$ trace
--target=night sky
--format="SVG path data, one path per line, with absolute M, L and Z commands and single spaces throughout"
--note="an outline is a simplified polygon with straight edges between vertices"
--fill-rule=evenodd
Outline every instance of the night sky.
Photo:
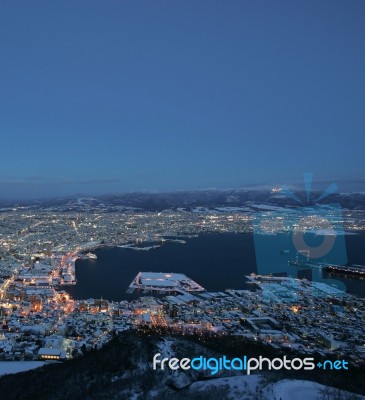
M 346 190 L 350 181 L 354 190 L 365 190 L 365 1 L 247 1 L 137 1 L 28 1 L 3 0 L 0 5 L 0 198 L 30 198 L 78 193 L 98 194 L 111 192 L 169 190 L 239 187 L 259 183 L 288 183 L 301 180 L 303 172 L 313 172 L 318 180 L 337 182 L 340 190 Z

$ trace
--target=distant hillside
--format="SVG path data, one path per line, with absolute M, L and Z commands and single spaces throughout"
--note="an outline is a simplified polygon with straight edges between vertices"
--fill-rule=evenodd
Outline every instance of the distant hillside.
M 168 209 L 183 209 L 187 211 L 193 211 L 198 207 L 211 209 L 218 208 L 246 207 L 246 211 L 255 211 L 257 205 L 266 205 L 284 207 L 296 207 L 306 205 L 305 195 L 303 191 L 292 191 L 302 204 L 281 192 L 275 192 L 271 188 L 253 190 L 240 189 L 214 190 L 204 190 L 158 193 L 126 193 L 97 196 L 74 196 L 62 198 L 15 202 L 0 202 L 1 210 L 8 210 L 14 207 L 27 207 L 35 209 L 52 209 L 62 211 L 81 211 L 102 210 L 106 212 L 111 212 L 116 210 L 135 211 L 141 210 L 152 211 L 160 211 Z M 353 210 L 365 210 L 365 193 L 340 193 L 331 195 L 320 201 L 321 204 L 339 203 L 343 208 Z M 311 205 L 320 196 L 322 192 L 311 192 Z M 219 211 L 224 212 L 224 208 Z

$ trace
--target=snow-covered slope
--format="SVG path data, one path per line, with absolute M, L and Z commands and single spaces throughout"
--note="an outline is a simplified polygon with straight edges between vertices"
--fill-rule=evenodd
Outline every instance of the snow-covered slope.
M 3 361 L 5 362 L 0 362 L 0 376 L 17 373 L 41 367 L 45 364 L 45 362 L 39 361 Z

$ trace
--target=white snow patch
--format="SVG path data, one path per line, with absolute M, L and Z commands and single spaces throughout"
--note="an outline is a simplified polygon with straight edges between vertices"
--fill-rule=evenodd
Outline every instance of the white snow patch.
M 5 362 L 0 362 L 0 376 L 6 375 L 9 374 L 13 374 L 33 369 L 38 368 L 46 364 L 45 362 L 41 361 L 3 361 Z
M 330 390 L 336 392 L 337 389 L 322 385 L 318 383 L 310 381 L 300 380 L 283 380 L 276 383 L 269 385 L 265 390 L 268 397 L 279 399 L 292 400 L 321 400 L 324 398 L 322 392 L 324 390 Z M 345 393 L 349 394 L 349 392 L 341 391 L 343 397 Z M 361 399 L 365 399 L 363 396 L 357 396 Z
M 161 354 L 161 358 L 166 358 L 164 357 L 171 358 L 175 356 L 173 349 L 172 351 L 172 345 L 174 345 L 174 340 L 169 339 L 165 339 L 158 343 L 158 348 Z
M 272 211 L 289 212 L 296 212 L 296 210 L 294 210 L 278 206 L 274 206 L 262 204 L 255 204 L 253 203 L 248 205 L 250 205 L 250 207 L 253 207 L 257 209 Z
M 323 390 L 331 391 L 332 394 L 337 392 L 337 389 L 319 384 L 315 382 L 302 380 L 283 380 L 265 386 L 264 381 L 264 376 L 258 375 L 240 375 L 236 376 L 195 382 L 189 387 L 189 391 L 195 393 L 209 389 L 227 387 L 227 397 L 233 400 L 240 400 L 244 399 L 251 400 L 257 399 L 258 397 L 264 400 L 316 400 L 323 400 Z M 341 391 L 342 396 L 350 395 L 350 392 Z M 365 400 L 365 397 L 358 395 L 358 398 Z
M 246 207 L 216 207 L 215 210 L 222 212 L 236 212 L 247 211 L 251 211 L 251 209 Z

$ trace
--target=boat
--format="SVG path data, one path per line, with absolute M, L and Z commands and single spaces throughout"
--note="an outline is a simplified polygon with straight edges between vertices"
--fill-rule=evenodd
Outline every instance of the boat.
M 351 275 L 365 276 L 365 266 L 356 264 L 351 265 L 353 266 L 330 265 L 326 265 L 325 269 L 327 270 L 325 271 L 340 273 L 344 274 Z
M 97 258 L 96 254 L 89 252 L 88 252 L 85 257 L 89 259 L 95 259 L 93 260 L 97 259 Z

